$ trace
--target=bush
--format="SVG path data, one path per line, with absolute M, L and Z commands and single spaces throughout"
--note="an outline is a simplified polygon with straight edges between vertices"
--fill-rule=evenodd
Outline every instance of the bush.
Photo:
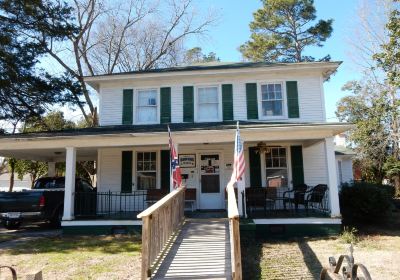
M 353 227 L 349 228 L 350 227 L 344 227 L 343 231 L 340 236 L 340 240 L 341 239 L 343 243 L 350 244 L 354 244 L 358 243 L 358 239 L 357 235 L 358 231 L 357 229 Z
M 389 188 L 382 185 L 362 182 L 358 183 L 343 185 L 339 195 L 340 199 L 340 206 L 344 224 L 353 225 L 368 223 L 376 223 L 384 221 L 390 214 L 393 206 L 391 192 Z

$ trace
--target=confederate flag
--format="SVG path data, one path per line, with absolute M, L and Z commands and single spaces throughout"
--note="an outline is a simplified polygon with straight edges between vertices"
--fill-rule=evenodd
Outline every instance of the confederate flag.
M 172 185 L 174 189 L 180 187 L 182 181 L 181 176 L 181 172 L 180 170 L 178 156 L 173 143 L 169 126 L 168 125 L 169 141 L 170 154 L 171 162 L 171 169 Z

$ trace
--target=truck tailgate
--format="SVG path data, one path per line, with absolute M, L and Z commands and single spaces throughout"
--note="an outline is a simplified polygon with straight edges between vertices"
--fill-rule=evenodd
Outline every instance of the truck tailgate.
M 0 213 L 11 212 L 31 212 L 40 211 L 39 202 L 41 195 L 42 197 L 42 192 L 34 191 L 24 191 L 22 192 L 0 192 Z

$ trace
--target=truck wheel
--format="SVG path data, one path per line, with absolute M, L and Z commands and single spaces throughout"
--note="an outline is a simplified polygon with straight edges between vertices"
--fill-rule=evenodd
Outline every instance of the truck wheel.
M 10 230 L 14 229 L 18 229 L 21 225 L 21 221 L 15 221 L 9 220 L 5 220 L 4 223 L 5 228 Z
M 56 211 L 54 215 L 51 219 L 50 222 L 52 226 L 56 228 L 60 228 L 61 227 L 61 223 L 63 214 L 63 207 L 60 208 Z

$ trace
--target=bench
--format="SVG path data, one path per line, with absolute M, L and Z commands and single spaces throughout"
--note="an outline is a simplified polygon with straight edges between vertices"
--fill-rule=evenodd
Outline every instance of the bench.
M 185 193 L 185 205 L 188 204 L 189 204 L 192 211 L 193 212 L 195 208 L 196 202 L 196 189 L 192 188 L 186 188 Z
M 168 194 L 168 191 L 167 191 L 163 189 L 151 189 L 147 190 L 145 202 L 147 204 L 147 208 L 148 207 L 155 203 L 163 197 Z

